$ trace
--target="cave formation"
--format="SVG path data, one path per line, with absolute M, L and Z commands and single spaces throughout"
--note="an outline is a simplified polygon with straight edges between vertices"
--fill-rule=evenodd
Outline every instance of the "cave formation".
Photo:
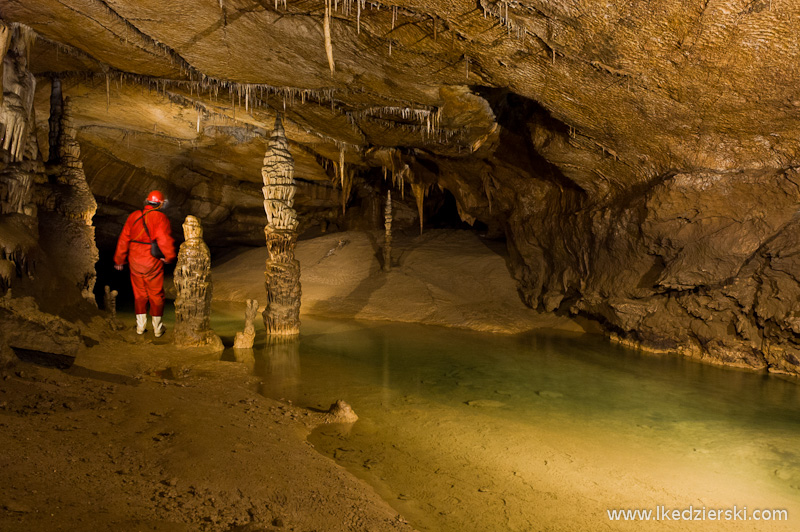
M 211 248 L 263 244 L 259 167 L 276 114 L 282 113 L 296 167 L 299 232 L 381 226 L 380 206 L 390 178 L 396 201 L 414 202 L 421 228 L 426 194 L 440 190 L 453 195 L 461 221 L 488 226 L 506 238 L 512 271 L 526 305 L 544 312 L 582 316 L 598 322 L 613 339 L 640 348 L 678 353 L 713 363 L 797 374 L 798 351 L 797 174 L 797 48 L 791 24 L 799 10 L 793 3 L 748 1 L 691 5 L 673 2 L 602 5 L 586 2 L 379 3 L 343 2 L 306 5 L 209 1 L 162 10 L 146 3 L 87 1 L 74 8 L 46 0 L 0 4 L 3 49 L 1 282 L 4 290 L 46 299 L 44 286 L 68 286 L 73 293 L 49 309 L 93 299 L 95 247 L 108 248 L 142 190 L 159 187 L 173 200 L 175 222 L 190 213 L 202 219 Z M 59 253 L 72 262 L 66 272 L 48 268 L 45 257 Z M 87 251 L 82 257 L 66 251 L 77 246 Z
M 112 333 L 87 333 L 86 323 L 95 318 L 115 334 L 123 321 L 98 309 L 108 256 L 126 219 L 150 189 L 162 190 L 170 200 L 173 231 L 188 216 L 198 217 L 211 255 L 256 246 L 266 261 L 266 290 L 248 298 L 245 330 L 237 340 L 236 358 L 254 366 L 258 355 L 277 373 L 297 371 L 301 268 L 294 256 L 296 241 L 342 231 L 372 232 L 375 263 L 386 279 L 404 261 L 400 239 L 441 226 L 468 230 L 506 245 L 508 266 L 523 304 L 542 314 L 591 321 L 615 342 L 641 350 L 687 357 L 704 363 L 796 376 L 800 371 L 800 181 L 798 3 L 787 0 L 612 2 L 573 0 L 380 2 L 315 0 L 311 2 L 226 0 L 156 2 L 124 0 L 0 0 L 0 371 L 24 351 L 68 357 Z M 210 291 L 195 293 L 191 316 L 209 331 L 182 343 L 217 343 L 208 321 Z M 272 336 L 262 354 L 253 355 L 253 338 L 264 333 L 251 298 L 266 302 L 262 323 Z M 341 238 L 331 253 L 361 245 Z

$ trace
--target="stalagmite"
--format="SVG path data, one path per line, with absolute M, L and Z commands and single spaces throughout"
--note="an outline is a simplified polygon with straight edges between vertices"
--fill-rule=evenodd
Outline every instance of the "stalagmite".
M 385 238 L 383 252 L 383 271 L 387 272 L 391 270 L 391 250 L 392 234 L 391 230 L 392 222 L 392 208 L 391 191 L 387 191 L 386 202 L 384 214 L 385 222 L 384 221 L 385 229 Z
M 255 336 L 255 330 L 254 323 L 258 308 L 258 304 L 257 300 L 251 299 L 246 300 L 245 319 L 245 326 L 244 331 L 237 332 L 234 341 L 234 349 L 249 349 L 253 347 Z
M 174 282 L 177 293 L 175 301 L 175 320 L 174 341 L 176 345 L 183 347 L 217 346 L 222 350 L 222 343 L 210 327 L 210 311 L 213 285 L 211 281 L 210 252 L 203 239 L 203 231 L 201 223 L 196 217 L 188 215 L 183 224 L 184 242 L 180 247 L 174 274 Z
M 50 239 L 50 254 L 58 256 L 61 261 L 60 267 L 76 282 L 84 299 L 95 305 L 94 288 L 96 278 L 95 265 L 99 256 L 95 241 L 95 229 L 92 221 L 97 209 L 97 203 L 88 185 L 80 155 L 80 147 L 76 138 L 77 133 L 72 121 L 72 109 L 70 99 L 66 97 L 59 107 L 60 88 L 57 84 L 51 87 L 51 102 L 57 102 L 51 108 L 50 124 L 57 125 L 58 144 L 56 148 L 58 164 L 49 166 L 48 173 L 54 177 L 55 184 L 44 197 L 36 198 L 39 205 L 40 229 L 45 232 L 51 229 L 63 236 Z
M 293 256 L 297 238 L 297 217 L 293 206 L 296 187 L 293 176 L 294 170 L 294 161 L 288 149 L 288 144 L 281 121 L 281 115 L 276 116 L 275 127 L 267 148 L 262 169 L 264 204 L 267 220 L 265 232 L 268 255 L 266 263 L 265 282 L 267 294 L 267 302 L 263 315 L 267 335 L 290 336 L 298 334 L 300 323 L 299 316 L 301 289 L 300 282 L 300 264 Z
M 110 286 L 106 285 L 104 288 L 104 306 L 105 310 L 108 315 L 107 321 L 111 330 L 121 330 L 125 328 L 124 324 L 117 318 L 116 305 L 116 299 L 118 295 L 118 290 L 110 290 Z
M 324 418 L 324 423 L 355 423 L 358 419 L 357 415 L 349 404 L 342 400 L 338 400 L 331 405 Z

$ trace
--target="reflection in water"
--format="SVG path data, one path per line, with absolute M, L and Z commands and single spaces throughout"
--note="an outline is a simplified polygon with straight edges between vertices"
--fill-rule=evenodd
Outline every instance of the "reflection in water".
M 232 351 L 233 355 L 233 359 L 237 362 L 243 364 L 249 368 L 254 371 L 256 366 L 255 351 L 251 348 L 233 348 Z
M 290 399 L 297 396 L 300 383 L 300 341 L 297 337 L 287 338 L 267 338 L 262 353 L 262 358 L 256 366 L 257 371 L 264 379 L 261 392 L 265 395 L 272 397 Z
M 575 530 L 616 529 L 605 516 L 605 509 L 662 505 L 670 507 L 787 507 L 795 525 L 800 513 L 800 385 L 771 376 L 701 365 L 675 356 L 648 356 L 587 336 L 554 333 L 501 336 L 415 325 L 305 319 L 299 341 L 257 345 L 255 371 L 264 378 L 264 395 L 291 400 L 301 406 L 325 409 L 337 398 L 348 401 L 361 419 L 348 431 L 323 425 L 310 438 L 315 447 L 367 481 L 419 530 Z M 705 530 L 712 525 L 692 522 L 690 530 Z M 758 530 L 796 530 L 774 524 Z M 682 529 L 678 523 L 660 523 L 664 529 Z M 715 530 L 727 530 L 726 523 L 717 523 Z

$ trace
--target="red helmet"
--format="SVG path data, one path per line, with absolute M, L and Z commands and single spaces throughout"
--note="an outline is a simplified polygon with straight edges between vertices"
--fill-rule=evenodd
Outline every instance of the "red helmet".
M 164 202 L 164 196 L 161 192 L 157 190 L 152 190 L 148 195 L 146 201 L 148 203 L 155 204 L 159 204 Z

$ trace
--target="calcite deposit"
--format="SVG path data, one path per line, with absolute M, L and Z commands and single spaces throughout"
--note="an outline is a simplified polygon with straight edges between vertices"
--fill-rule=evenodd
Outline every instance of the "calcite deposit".
M 388 191 L 386 197 L 386 202 L 384 212 L 384 235 L 383 256 L 382 269 L 387 272 L 391 270 L 392 250 L 391 252 L 392 238 L 392 206 L 391 191 Z
M 113 330 L 121 330 L 125 328 L 124 324 L 122 322 L 117 316 L 116 302 L 118 294 L 118 290 L 111 290 L 110 286 L 106 285 L 104 288 L 104 309 L 107 314 L 107 320 L 109 327 Z
M 185 240 L 180 246 L 174 273 L 174 282 L 177 295 L 175 302 L 175 316 L 174 343 L 181 347 L 191 347 L 218 346 L 221 350 L 222 344 L 219 338 L 212 330 L 210 322 L 213 287 L 211 276 L 211 258 L 209 249 L 203 239 L 203 230 L 200 220 L 190 215 L 184 220 L 183 231 Z
M 300 322 L 299 317 L 301 288 L 300 283 L 300 264 L 294 257 L 294 250 L 296 243 L 298 222 L 296 212 L 293 208 L 296 189 L 293 176 L 294 166 L 279 115 L 278 115 L 264 160 L 264 166 L 262 170 L 264 203 L 267 220 L 265 231 L 268 257 L 266 262 L 265 281 L 267 301 L 263 316 L 268 335 L 283 336 L 293 336 L 299 333 Z
M 245 318 L 245 325 L 244 330 L 236 333 L 234 341 L 234 349 L 251 349 L 253 346 L 256 334 L 255 329 L 255 321 L 258 309 L 258 301 L 254 299 L 249 299 L 246 301 Z
M 47 147 L 49 93 L 56 77 L 69 99 L 87 181 L 98 202 L 97 243 L 109 246 L 140 194 L 157 187 L 174 200 L 176 216 L 202 216 L 211 246 L 263 245 L 264 207 L 259 175 L 273 122 L 280 112 L 295 166 L 297 231 L 382 228 L 383 175 L 391 173 L 394 201 L 393 231 L 419 226 L 449 199 L 459 219 L 489 234 L 505 236 L 521 298 L 536 310 L 593 319 L 621 343 L 679 353 L 705 361 L 796 374 L 800 366 L 800 265 L 794 260 L 800 143 L 796 133 L 800 99 L 800 52 L 795 27 L 800 5 L 788 0 L 606 2 L 561 0 L 399 1 L 391 4 L 317 0 L 311 3 L 177 0 L 167 8 L 157 2 L 32 0 L 0 3 L 0 46 L 9 46 L 4 63 L 4 166 L 2 182 L 25 188 L 17 169 L 22 145 Z M 29 254 L 22 239 L 2 258 L 18 267 Z M 26 96 L 34 80 L 36 91 L 29 122 Z M 295 298 L 294 285 L 281 281 L 284 300 Z M 56 159 L 49 153 L 23 158 L 21 163 Z M 37 241 L 36 224 L 28 223 L 27 239 Z M 285 317 L 294 312 L 293 302 L 280 308 Z M 0 261 L 0 279 L 10 266 Z

